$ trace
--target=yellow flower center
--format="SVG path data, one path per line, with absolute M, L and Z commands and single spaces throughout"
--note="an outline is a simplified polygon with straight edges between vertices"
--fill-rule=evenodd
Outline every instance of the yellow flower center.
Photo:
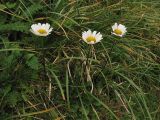
M 94 36 L 90 36 L 86 39 L 88 43 L 89 42 L 93 42 L 91 41 L 96 42 L 96 38 Z
M 41 34 L 46 34 L 48 32 L 44 29 L 40 29 L 37 31 Z
M 121 33 L 123 32 L 119 29 L 115 29 L 114 32 L 115 33 L 119 35 L 123 34 Z

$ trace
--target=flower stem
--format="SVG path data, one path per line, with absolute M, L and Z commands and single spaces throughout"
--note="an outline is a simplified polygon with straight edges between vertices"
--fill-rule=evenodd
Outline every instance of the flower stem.
M 87 77 L 87 81 L 91 81 L 90 72 L 90 64 L 89 59 L 91 55 L 92 51 L 92 46 L 90 44 L 87 56 L 86 65 L 86 69 Z
M 44 48 L 44 39 L 41 40 L 42 50 L 42 60 L 43 72 L 42 77 L 43 75 L 43 80 L 47 79 L 46 78 L 46 65 L 45 58 L 46 52 Z

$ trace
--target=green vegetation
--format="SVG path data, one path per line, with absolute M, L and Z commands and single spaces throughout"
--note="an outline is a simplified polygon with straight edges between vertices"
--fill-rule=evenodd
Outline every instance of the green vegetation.
M 160 31 L 160 4 L 159 0 L 7 0 L 1 0 L 0 3 L 0 120 L 160 120 Z M 30 26 L 35 23 L 50 23 L 53 28 L 52 34 L 46 37 L 41 37 L 33 35 L 30 31 Z M 103 36 L 103 40 L 95 45 L 89 45 L 84 42 L 81 37 L 82 32 L 89 29 L 99 31 Z M 116 22 L 123 24 L 127 27 L 127 34 L 123 37 L 118 37 L 111 34 L 111 26 Z

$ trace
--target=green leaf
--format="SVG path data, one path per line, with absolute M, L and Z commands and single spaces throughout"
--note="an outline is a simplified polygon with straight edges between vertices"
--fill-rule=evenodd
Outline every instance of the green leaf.
M 12 107 L 16 106 L 19 100 L 20 100 L 19 97 L 20 99 L 20 94 L 17 92 L 14 91 L 10 93 L 9 94 L 7 97 L 7 101 L 11 107 Z
M 12 3 L 8 2 L 6 4 L 7 8 L 9 8 L 10 9 L 15 7 L 16 5 L 16 3 Z
M 15 22 L 15 23 L 1 24 L 0 31 L 2 31 L 11 30 L 24 32 L 24 31 L 28 32 L 29 30 L 29 26 L 30 28 L 29 24 L 21 22 Z
M 29 54 L 26 56 L 27 60 L 26 64 L 31 68 L 35 70 L 38 70 L 39 68 L 39 62 L 37 57 L 35 56 L 33 55 L 35 54 Z

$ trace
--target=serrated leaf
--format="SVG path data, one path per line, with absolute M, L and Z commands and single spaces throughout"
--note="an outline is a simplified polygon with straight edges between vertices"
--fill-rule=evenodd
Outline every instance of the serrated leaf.
M 29 8 L 28 6 L 28 11 L 26 11 L 27 14 L 29 10 L 29 14 L 33 15 L 43 8 L 43 6 L 39 4 L 35 4 L 31 5 Z
M 7 97 L 7 101 L 12 107 L 16 106 L 18 101 L 19 101 L 20 94 L 17 92 L 14 91 L 10 93 Z
M 4 87 L 6 88 L 0 89 L 0 93 L 4 94 L 2 95 L 4 96 L 8 94 L 9 92 L 10 90 L 11 92 L 11 85 L 7 85 L 9 86 Z
M 25 31 L 29 31 L 29 26 L 30 28 L 29 24 L 20 22 L 14 22 L 16 23 L 3 24 L 1 25 L 0 30 L 1 31 L 11 30 L 24 32 Z
M 39 66 L 38 58 L 36 56 L 32 56 L 32 54 L 27 61 L 26 64 L 31 68 L 35 70 L 38 70 Z

